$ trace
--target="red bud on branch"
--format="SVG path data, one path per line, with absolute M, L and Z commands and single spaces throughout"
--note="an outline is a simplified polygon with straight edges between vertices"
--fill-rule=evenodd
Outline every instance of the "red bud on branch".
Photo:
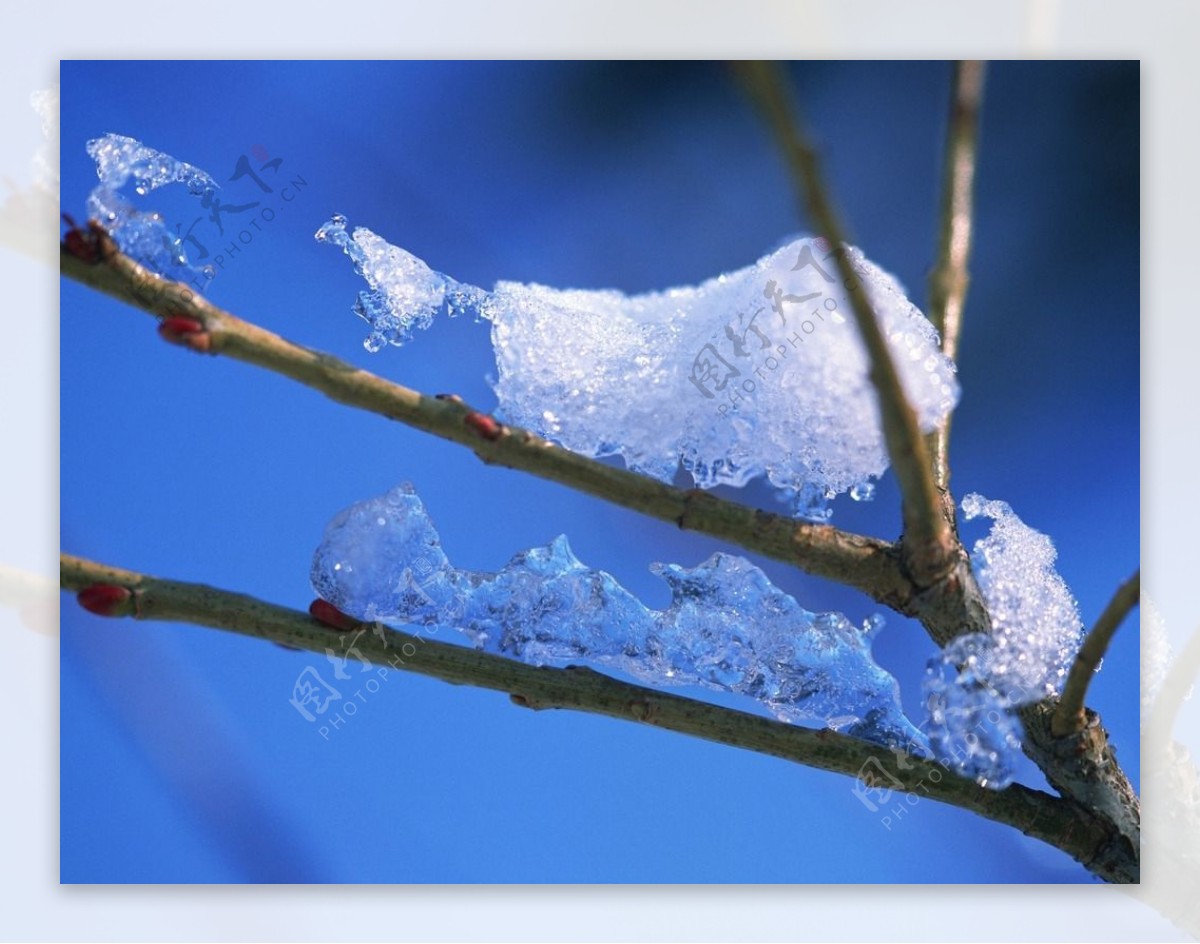
M 133 593 L 128 588 L 110 584 L 96 584 L 80 590 L 77 595 L 77 600 L 83 608 L 96 615 L 110 617 L 129 615 L 135 610 L 132 603 Z
M 477 412 L 470 412 L 464 418 L 464 424 L 482 438 L 491 441 L 498 439 L 503 433 L 503 426 L 496 420 L 492 416 Z
M 338 630 L 350 630 L 359 622 L 339 610 L 326 600 L 316 599 L 309 606 L 309 614 L 319 622 Z
M 191 317 L 179 315 L 170 315 L 163 318 L 158 328 L 159 335 L 170 343 L 185 347 L 200 353 L 208 353 L 211 348 L 211 336 L 201 321 Z
M 71 255 L 90 265 L 98 264 L 101 260 L 101 251 L 98 226 L 90 222 L 87 230 L 81 228 L 69 214 L 63 213 L 62 217 L 69 227 L 63 238 L 62 244 Z

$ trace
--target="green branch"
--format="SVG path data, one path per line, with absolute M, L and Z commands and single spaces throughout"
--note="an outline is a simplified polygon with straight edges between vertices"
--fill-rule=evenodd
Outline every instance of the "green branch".
M 109 615 L 185 623 L 215 628 L 319 653 L 329 650 L 349 655 L 351 648 L 369 662 L 465 685 L 508 693 L 513 704 L 534 709 L 569 709 L 647 725 L 779 758 L 801 765 L 862 779 L 868 786 L 893 790 L 893 805 L 907 803 L 903 793 L 963 808 L 1057 847 L 1091 869 L 1110 840 L 1105 822 L 1077 804 L 1018 784 L 999 791 L 985 790 L 931 761 L 827 730 L 809 729 L 623 682 L 583 667 L 535 667 L 503 657 L 353 620 L 335 629 L 309 615 L 243 595 L 193 583 L 160 579 L 64 554 L 60 556 L 60 580 L 64 591 L 124 590 L 120 597 L 103 593 Z M 1103 876 L 1112 881 L 1132 880 L 1116 872 Z

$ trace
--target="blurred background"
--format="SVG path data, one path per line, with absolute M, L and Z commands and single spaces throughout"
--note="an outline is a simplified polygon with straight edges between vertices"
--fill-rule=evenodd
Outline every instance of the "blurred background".
M 327 739 L 289 703 L 296 678 L 316 657 L 196 628 L 103 621 L 64 605 L 61 647 L 61 881 L 73 882 L 1080 882 L 1092 877 L 1059 852 L 966 813 L 923 800 L 890 823 L 861 804 L 849 779 L 600 717 L 515 710 L 505 697 L 396 673 Z M 444 321 L 403 348 L 367 355 L 351 305 L 362 283 L 339 252 L 312 241 L 313 230 L 338 211 L 458 279 L 487 287 L 499 279 L 641 291 L 694 282 L 752 262 L 787 235 L 807 229 L 767 135 L 723 66 L 715 63 L 346 63 L 62 62 L 62 209 L 81 218 L 96 174 L 85 143 L 109 131 L 132 136 L 227 181 L 241 157 L 276 159 L 295 196 L 228 261 L 207 294 L 236 314 L 426 392 L 455 391 L 482 408 L 495 404 L 485 378 L 494 368 L 486 326 Z M 337 405 L 268 373 L 163 346 L 149 318 L 65 280 L 61 289 L 61 525 L 63 549 L 109 563 L 243 591 L 298 608 L 310 601 L 309 562 L 326 520 L 345 505 L 412 480 L 457 566 L 492 571 L 515 553 L 565 532 L 583 562 L 610 572 L 652 607 L 666 604 L 668 591 L 646 568 L 658 559 L 693 566 L 722 545 L 510 471 L 484 467 L 466 450 Z M 1139 516 L 1139 63 L 1078 62 L 994 63 L 988 77 L 978 184 L 977 234 L 960 367 L 963 395 L 951 444 L 955 491 L 1002 499 L 1059 546 L 1059 565 L 1089 625 L 1138 562 Z M 791 66 L 796 89 L 857 244 L 923 307 L 934 250 L 949 64 L 808 62 Z M 1090 694 L 1136 784 L 1138 772 L 1138 645 L 1136 617 L 1120 631 Z M 918 716 L 920 673 L 934 649 L 919 626 L 889 612 L 875 657 L 899 678 L 907 707 Z M 856 622 L 877 610 L 866 597 L 768 561 L 754 561 L 808 609 L 840 609 Z M 872 503 L 837 502 L 834 524 L 889 537 L 899 532 L 898 495 L 889 475 Z M 246 178 L 224 185 L 235 204 L 266 197 Z M 729 494 L 775 508 L 766 489 Z M 987 529 L 975 521 L 963 527 L 969 542 Z M 210 252 L 222 242 L 203 221 Z

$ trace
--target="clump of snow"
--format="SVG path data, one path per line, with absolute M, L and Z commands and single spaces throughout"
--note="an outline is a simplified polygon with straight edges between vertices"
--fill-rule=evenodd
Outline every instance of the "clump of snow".
M 717 553 L 695 568 L 656 563 L 651 569 L 671 587 L 672 603 L 662 611 L 647 608 L 606 573 L 581 564 L 562 535 L 548 545 L 519 553 L 495 574 L 458 570 L 446 558 L 437 532 L 411 486 L 405 483 L 385 495 L 350 506 L 331 521 L 313 559 L 312 583 L 319 596 L 358 619 L 430 627 L 449 627 L 465 633 L 476 647 L 536 665 L 586 661 L 611 666 L 654 685 L 697 685 L 745 695 L 765 705 L 776 717 L 789 722 L 814 719 L 853 736 L 925 754 L 925 740 L 903 714 L 896 680 L 873 661 L 870 640 L 883 621 L 875 617 L 860 629 L 839 613 L 811 613 L 773 585 L 762 571 L 743 558 Z
M 971 554 L 974 570 L 991 617 L 995 651 L 990 675 L 994 686 L 1016 705 L 1031 703 L 1060 692 L 1083 638 L 1084 628 L 1077 603 L 1066 584 L 1053 567 L 1057 554 L 1052 539 L 1024 524 L 1004 501 L 989 501 L 972 492 L 961 501 L 966 519 L 983 516 L 994 520 L 990 534 L 976 543 Z
M 1060 692 L 1083 639 L 1084 628 L 1075 599 L 1053 566 L 1057 555 L 1051 539 L 1021 522 L 1006 502 L 990 501 L 972 492 L 961 501 L 966 519 L 984 516 L 993 520 L 991 532 L 974 545 L 971 562 L 992 622 L 991 634 L 971 634 L 958 637 L 928 663 L 924 687 L 929 713 L 928 734 L 937 759 L 984 785 L 999 789 L 1011 782 L 1020 748 L 1021 725 L 1014 710 Z
M 491 292 L 459 283 L 363 227 L 348 231 L 345 218 L 337 215 L 317 231 L 317 239 L 342 247 L 368 284 L 353 310 L 371 326 L 365 345 L 370 351 L 405 343 L 439 313 L 468 313 L 490 322 L 498 372 L 494 385 L 502 417 L 587 456 L 620 455 L 631 469 L 671 482 L 681 464 L 698 486 L 739 485 L 764 475 L 805 518 L 828 518 L 828 499 L 850 490 L 859 501 L 871 498 L 870 480 L 883 474 L 888 463 L 867 356 L 851 317 L 847 287 L 839 281 L 833 254 L 845 251 L 873 303 L 908 396 L 925 431 L 933 429 L 955 405 L 959 392 L 953 363 L 941 353 L 935 329 L 907 299 L 898 283 L 853 248 L 832 251 L 823 239 L 799 238 L 744 268 L 695 285 L 630 296 L 614 290 L 566 290 L 502 281 Z

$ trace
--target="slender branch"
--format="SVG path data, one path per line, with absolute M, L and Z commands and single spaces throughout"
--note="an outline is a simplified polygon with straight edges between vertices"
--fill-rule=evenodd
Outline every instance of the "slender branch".
M 352 648 L 370 662 L 461 684 L 509 693 L 514 704 L 535 709 L 564 708 L 636 722 L 788 760 L 801 765 L 860 778 L 870 786 L 924 796 L 1008 825 L 1058 848 L 1090 868 L 1108 841 L 1106 824 L 1078 804 L 1017 784 L 1000 791 L 985 790 L 928 760 L 827 730 L 809 729 L 620 681 L 582 667 L 552 668 L 531 666 L 507 658 L 371 624 L 351 622 L 342 630 L 333 629 L 303 613 L 205 585 L 160 579 L 65 554 L 60 556 L 61 588 L 76 591 L 99 585 L 123 586 L 134 594 L 122 614 L 145 620 L 181 622 L 216 628 L 319 653 L 349 653 Z M 1113 882 L 1129 880 L 1117 873 L 1102 876 Z
M 946 141 L 945 145 L 938 260 L 930 278 L 930 320 L 941 334 L 943 351 L 952 359 L 956 358 L 964 303 L 969 284 L 968 264 L 972 247 L 973 225 L 973 189 L 977 162 L 979 118 L 983 92 L 986 63 L 968 59 L 954 64 Z
M 1137 604 L 1140 594 L 1140 570 L 1120 586 L 1085 639 L 1070 670 L 1051 723 L 1052 732 L 1060 738 L 1081 731 L 1086 727 L 1085 700 L 1088 686 L 1106 651 L 1115 632 L 1129 612 Z
M 686 490 L 564 450 L 526 430 L 501 425 L 470 408 L 458 398 L 430 397 L 355 367 L 328 354 L 305 348 L 218 308 L 181 283 L 162 279 L 120 252 L 99 226 L 93 226 L 100 262 L 88 263 L 64 248 L 60 252 L 62 274 L 154 315 L 191 318 L 203 324 L 202 349 L 262 367 L 326 394 L 335 401 L 378 414 L 471 448 L 485 462 L 525 471 L 683 528 L 704 533 L 858 589 L 891 607 L 907 606 L 915 591 L 900 569 L 892 545 L 885 541 L 762 511 L 717 497 L 697 489 Z
M 969 283 L 968 265 L 972 246 L 973 226 L 973 194 L 978 148 L 978 129 L 986 66 L 983 61 L 967 60 L 954 63 L 945 148 L 938 259 L 930 278 L 930 320 L 941 334 L 943 352 L 956 361 L 964 305 Z M 936 483 L 943 491 L 949 484 L 948 442 L 951 419 L 950 414 L 930 438 Z
M 888 346 L 871 303 L 847 253 L 834 252 L 836 264 L 851 301 L 852 309 L 871 362 L 870 376 L 879 398 L 882 423 L 889 455 L 899 483 L 903 505 L 904 532 L 902 542 L 907 567 L 914 580 L 923 588 L 944 577 L 952 565 L 954 546 L 950 526 L 936 489 L 926 445 L 915 413 L 908 402 Z M 777 64 L 766 62 L 739 63 L 740 76 L 756 100 L 787 159 L 794 183 L 816 228 L 835 248 L 848 246 L 845 231 L 830 198 L 820 170 L 819 161 L 800 124 L 785 77 Z

